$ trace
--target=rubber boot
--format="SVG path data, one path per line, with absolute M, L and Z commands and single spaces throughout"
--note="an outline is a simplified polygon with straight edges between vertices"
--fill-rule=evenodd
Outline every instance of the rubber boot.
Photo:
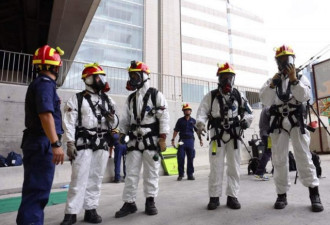
M 99 214 L 98 216 L 96 209 L 91 209 L 93 210 L 85 210 L 84 221 L 87 222 L 97 224 L 97 223 L 101 223 L 102 222 L 102 218 Z
M 324 210 L 323 206 L 320 199 L 318 188 L 318 186 L 317 186 L 313 188 L 309 188 L 310 197 L 311 203 L 311 210 L 314 212 L 320 212 Z
M 116 212 L 115 217 L 116 218 L 120 218 L 128 215 L 132 213 L 135 213 L 137 211 L 137 207 L 135 203 L 136 202 L 130 203 L 125 202 L 121 209 L 120 210 Z
M 158 214 L 158 211 L 155 205 L 154 198 L 152 197 L 148 197 L 147 199 L 146 197 L 145 209 L 145 213 L 148 215 L 154 215 Z
M 284 209 L 288 203 L 287 202 L 287 197 L 286 193 L 282 194 L 278 194 L 277 200 L 276 201 L 274 205 L 274 208 L 277 209 Z
M 60 225 L 71 225 L 75 223 L 76 223 L 76 214 L 65 214 L 64 218 Z
M 238 199 L 234 197 L 228 196 L 227 199 L 227 206 L 232 209 L 239 209 L 241 208 L 241 204 L 239 203 Z
M 210 200 L 207 206 L 208 211 L 209 210 L 213 210 L 217 208 L 220 204 L 219 199 L 219 197 L 210 197 Z

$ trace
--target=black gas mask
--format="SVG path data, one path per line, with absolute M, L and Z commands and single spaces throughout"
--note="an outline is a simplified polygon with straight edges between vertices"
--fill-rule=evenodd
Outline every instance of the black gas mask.
M 97 92 L 101 91 L 106 92 L 110 90 L 110 87 L 107 81 L 106 82 L 106 78 L 105 75 L 101 74 L 94 74 L 93 77 L 93 82 L 91 86 L 96 92 Z
M 291 65 L 289 64 L 294 64 L 295 57 L 293 56 L 295 55 L 284 55 L 276 58 L 276 62 L 278 66 L 278 70 L 282 73 L 286 73 L 287 72 L 286 70 L 287 66 Z
M 143 71 L 135 71 L 133 72 L 129 72 L 129 81 L 128 79 L 126 89 L 130 91 L 133 91 L 137 89 L 140 89 L 146 81 L 143 80 Z
M 234 83 L 235 78 L 235 74 L 231 73 L 223 73 L 219 75 L 219 81 L 218 86 L 219 90 L 221 90 L 223 94 L 226 94 L 231 93 Z

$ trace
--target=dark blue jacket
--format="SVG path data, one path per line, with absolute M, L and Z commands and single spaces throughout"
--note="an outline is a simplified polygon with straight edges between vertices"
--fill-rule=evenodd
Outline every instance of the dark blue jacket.
M 191 116 L 189 120 L 184 119 L 186 118 L 184 117 L 180 118 L 179 118 L 174 129 L 174 131 L 179 132 L 179 134 L 180 140 L 185 139 L 194 139 L 194 133 L 196 122 L 197 121 L 193 118 Z
M 41 135 L 45 134 L 43 130 L 39 116 L 40 113 L 50 112 L 53 115 L 57 134 L 63 134 L 62 123 L 62 118 L 60 108 L 60 100 L 56 92 L 56 82 L 48 76 L 42 74 L 38 74 L 40 75 L 29 85 L 26 96 L 25 103 L 25 124 L 28 133 L 32 134 Z

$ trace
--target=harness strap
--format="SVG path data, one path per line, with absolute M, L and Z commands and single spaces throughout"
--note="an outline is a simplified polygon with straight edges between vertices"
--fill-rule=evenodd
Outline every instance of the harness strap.
M 91 144 L 82 144 L 84 145 L 76 146 L 77 151 L 89 149 L 92 149 L 93 151 L 102 150 L 107 151 L 109 150 L 105 148 L 101 148 L 93 149 L 93 145 Z
M 223 143 L 228 143 L 232 138 L 234 141 L 234 149 L 237 149 L 238 145 L 238 140 L 240 139 L 240 135 L 238 134 L 237 133 L 236 128 L 239 127 L 239 123 L 237 122 L 231 123 L 229 127 L 224 127 L 221 123 L 219 126 L 215 127 L 215 133 L 216 133 L 211 139 L 211 141 L 217 141 L 218 148 L 219 147 L 221 147 L 221 141 L 225 142 Z M 230 138 L 228 141 L 224 141 L 222 138 L 225 131 L 229 132 Z
M 296 108 L 292 111 L 288 112 L 280 112 L 279 109 L 280 108 L 287 104 L 275 105 L 271 106 L 269 111 L 270 115 L 274 116 L 274 118 L 271 124 L 269 131 L 269 133 L 273 133 L 275 129 L 279 129 L 280 133 L 282 129 L 288 133 L 290 133 L 291 130 L 287 130 L 283 128 L 282 123 L 285 117 L 288 117 L 291 127 L 291 129 L 294 127 L 299 127 L 302 134 L 306 134 L 305 128 L 311 131 L 314 129 L 308 126 L 304 123 L 303 110 L 303 106 L 302 104 L 296 105 L 290 103 L 286 105 L 290 108 Z M 294 116 L 298 122 L 294 122 L 293 117 Z
M 148 103 L 149 98 L 151 95 L 151 99 L 154 106 L 155 107 L 157 108 L 156 103 L 156 96 L 158 92 L 158 90 L 154 88 L 150 87 L 147 91 L 143 98 L 143 106 L 142 108 L 140 122 L 144 119 L 146 110 L 146 107 Z M 130 103 L 133 99 L 133 110 L 134 118 L 136 121 L 138 120 L 137 115 L 136 95 L 136 92 L 130 94 L 128 98 L 128 105 L 130 110 Z

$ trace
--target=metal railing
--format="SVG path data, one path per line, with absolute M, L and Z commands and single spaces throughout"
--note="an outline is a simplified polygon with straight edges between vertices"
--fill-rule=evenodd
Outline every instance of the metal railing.
M 205 80 L 188 77 L 184 77 L 155 73 L 150 73 L 150 84 L 151 86 L 159 89 L 167 99 L 176 101 L 191 102 L 200 102 L 205 94 L 217 87 L 217 81 Z M 28 54 L 12 52 L 0 50 L 0 83 L 6 83 L 24 85 L 28 85 L 36 76 L 32 67 L 32 55 Z M 86 62 L 82 62 L 63 60 L 62 68 L 60 67 L 59 77 L 57 81 L 58 86 L 63 89 L 69 89 L 82 90 L 85 88 L 85 84 L 81 79 L 81 73 Z M 125 95 L 129 94 L 125 87 L 128 78 L 127 69 L 107 66 L 102 66 L 107 75 L 107 80 L 110 85 L 112 94 Z M 259 89 L 237 86 L 238 90 L 244 93 L 247 97 L 251 104 L 260 102 L 258 94 Z

